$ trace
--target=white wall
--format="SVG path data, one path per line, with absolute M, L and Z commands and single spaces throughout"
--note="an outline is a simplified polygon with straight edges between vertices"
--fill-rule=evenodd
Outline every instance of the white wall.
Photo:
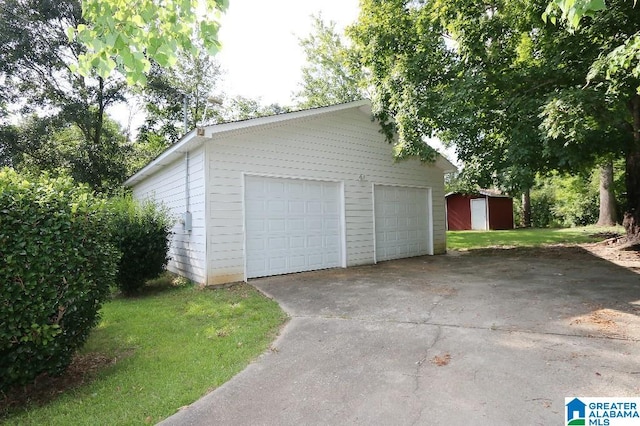
M 192 232 L 186 232 L 180 220 L 187 207 L 187 203 L 185 187 L 186 173 L 186 159 L 182 157 L 163 168 L 158 172 L 134 186 L 133 191 L 134 197 L 139 200 L 152 199 L 168 208 L 175 220 L 175 224 L 172 229 L 172 239 L 169 253 L 170 259 L 168 266 L 169 270 L 186 277 L 195 282 L 205 283 L 206 258 L 205 169 L 205 152 L 204 147 L 199 147 L 189 153 L 189 209 L 192 214 Z
M 208 284 L 212 284 L 244 280 L 243 193 L 243 172 L 266 175 L 343 181 L 345 190 L 346 252 L 348 266 L 373 263 L 374 259 L 373 184 L 406 185 L 432 188 L 433 209 L 434 253 L 445 253 L 445 216 L 443 174 L 442 170 L 412 159 L 395 163 L 391 145 L 386 142 L 377 123 L 372 122 L 369 115 L 355 108 L 318 116 L 314 116 L 216 135 L 207 143 L 208 203 L 208 264 Z M 358 178 L 364 174 L 364 181 Z

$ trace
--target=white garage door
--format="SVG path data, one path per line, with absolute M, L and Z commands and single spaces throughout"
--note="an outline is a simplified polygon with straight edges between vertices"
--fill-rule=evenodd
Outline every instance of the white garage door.
M 247 278 L 259 277 L 342 266 L 341 192 L 339 183 L 298 179 L 245 176 L 246 265 Z
M 375 211 L 376 260 L 381 261 L 430 254 L 432 253 L 431 241 L 429 201 L 427 189 L 381 185 L 375 185 L 374 189 Z

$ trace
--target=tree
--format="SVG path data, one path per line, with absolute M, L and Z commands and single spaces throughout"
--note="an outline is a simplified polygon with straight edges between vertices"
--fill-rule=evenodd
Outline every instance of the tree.
M 604 4 L 590 1 L 579 1 L 575 5 L 562 1 L 555 1 L 547 11 L 553 11 L 553 4 L 564 7 L 562 17 L 569 20 L 570 29 L 579 40 L 598 41 L 597 57 L 584 58 L 590 68 L 585 80 L 604 96 L 608 96 L 624 108 L 620 108 L 620 117 L 624 118 L 627 137 L 623 146 L 623 150 L 626 164 L 626 181 L 627 203 L 623 221 L 628 239 L 637 243 L 640 238 L 640 96 L 638 92 L 640 85 L 640 62 L 637 57 L 640 50 L 640 36 L 637 30 L 640 25 L 640 12 L 624 1 L 611 1 L 605 9 Z M 581 21 L 583 16 L 592 16 L 589 20 Z
M 163 140 L 165 148 L 176 142 L 185 132 L 184 128 L 186 119 L 186 125 L 189 130 L 204 124 L 221 121 L 220 105 L 223 97 L 216 90 L 221 77 L 220 65 L 205 51 L 201 49 L 196 56 L 180 54 L 178 63 L 170 68 L 162 68 L 155 62 L 148 77 L 148 83 L 143 90 L 142 97 L 145 104 L 146 119 L 144 124 L 139 131 L 138 142 L 148 142 L 150 138 L 159 137 Z M 185 105 L 187 109 L 185 118 Z
M 359 66 L 355 52 L 343 43 L 343 39 L 336 31 L 334 22 L 325 23 L 320 16 L 313 16 L 313 31 L 305 38 L 300 38 L 299 42 L 304 51 L 307 63 L 302 67 L 302 89 L 295 94 L 297 105 L 300 109 L 325 106 L 353 101 L 365 97 L 360 85 L 364 78 L 362 70 Z
M 625 37 L 636 24 L 634 15 L 621 11 L 601 19 L 588 38 L 559 31 L 552 25 L 546 24 L 540 19 L 547 3 L 535 0 L 486 4 L 463 0 L 421 3 L 398 0 L 391 2 L 368 0 L 363 3 L 360 18 L 352 33 L 363 52 L 364 64 L 372 70 L 374 87 L 381 96 L 374 96 L 379 117 L 397 126 L 400 144 L 411 147 L 414 154 L 422 149 L 424 136 L 435 132 L 444 141 L 455 144 L 458 156 L 465 164 L 465 173 L 476 176 L 480 184 L 493 182 L 509 192 L 525 191 L 532 185 L 536 175 L 557 169 L 562 171 L 581 170 L 592 167 L 604 155 L 617 155 L 630 137 L 622 131 L 629 115 L 622 112 L 624 103 L 619 98 L 604 95 L 595 86 L 580 92 L 591 64 L 601 52 Z M 568 138 L 565 132 L 551 133 L 541 126 L 551 113 L 546 107 L 556 102 L 572 105 L 572 98 L 581 102 L 577 106 L 590 111 L 590 119 L 575 126 L 583 129 Z M 590 103 L 584 100 L 590 96 L 594 98 Z
M 86 77 L 95 72 L 103 79 L 109 78 L 116 69 L 125 76 L 130 84 L 144 83 L 153 59 L 162 67 L 175 65 L 181 52 L 196 56 L 201 45 L 212 55 L 220 48 L 217 38 L 219 14 L 227 8 L 228 0 L 82 0 L 82 22 L 77 22 L 69 28 L 68 35 L 70 39 L 76 40 L 84 46 L 83 52 L 78 55 L 78 63 L 72 67 Z
M 13 137 L 6 139 L 3 148 L 7 153 L 6 157 L 7 164 L 22 172 L 37 174 L 42 171 L 47 171 L 54 175 L 59 174 L 69 175 L 79 182 L 89 183 L 93 190 L 109 191 L 118 188 L 129 171 L 128 167 L 130 148 L 118 124 L 106 116 L 103 122 L 100 149 L 94 151 L 91 140 L 86 139 L 76 124 L 66 122 L 57 116 L 43 117 L 32 115 L 25 118 L 17 125 L 13 127 Z
M 275 103 L 267 105 L 263 105 L 259 99 L 252 99 L 241 96 L 236 96 L 236 97 L 225 100 L 221 109 L 222 113 L 222 121 L 227 122 L 245 120 L 253 118 L 280 114 L 290 112 L 290 108 Z
M 439 129 L 438 117 L 442 116 L 441 106 L 445 103 L 446 94 L 442 90 L 456 75 L 454 55 L 446 46 L 442 34 L 442 29 L 438 23 L 428 19 L 424 12 L 428 6 L 421 7 L 413 2 L 402 0 L 363 0 L 360 4 L 359 21 L 346 32 L 356 44 L 355 48 L 362 64 L 366 68 L 369 82 L 372 88 L 373 113 L 379 121 L 388 140 L 393 143 L 396 156 L 402 158 L 415 155 L 426 161 L 434 161 L 437 152 L 423 142 L 423 138 L 432 135 Z
M 66 33 L 68 27 L 80 25 L 84 22 L 79 0 L 56 1 L 50 0 L 33 1 L 19 0 L 5 0 L 0 6 L 0 79 L 3 96 L 13 101 L 22 114 L 37 113 L 40 119 L 31 118 L 24 130 L 31 129 L 32 142 L 19 144 L 22 149 L 34 144 L 42 147 L 56 129 L 72 129 L 74 139 L 81 138 L 83 143 L 77 145 L 78 167 L 74 172 L 98 191 L 123 181 L 125 176 L 115 165 L 124 153 L 117 150 L 125 145 L 114 140 L 114 128 L 105 127 L 106 108 L 116 102 L 122 100 L 126 85 L 123 79 L 115 77 L 107 79 L 96 75 L 80 77 L 71 70 L 84 50 L 81 45 L 68 39 Z M 48 132 L 38 134 L 38 129 Z
M 615 195 L 613 187 L 614 185 L 614 175 L 613 162 L 609 161 L 600 166 L 599 171 L 599 215 L 596 225 L 601 226 L 614 226 L 617 222 L 617 211 Z

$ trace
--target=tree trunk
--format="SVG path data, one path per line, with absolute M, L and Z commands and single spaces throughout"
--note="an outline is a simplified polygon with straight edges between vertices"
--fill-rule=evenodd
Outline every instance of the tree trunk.
M 634 95 L 628 105 L 633 118 L 633 138 L 626 153 L 625 177 L 627 193 L 627 207 L 624 215 L 623 226 L 625 227 L 627 239 L 631 242 L 640 240 L 640 146 L 640 95 Z
M 528 189 L 523 192 L 522 197 L 522 209 L 521 226 L 527 228 L 531 227 L 531 206 L 530 193 L 530 189 Z
M 612 161 L 608 161 L 608 162 L 600 166 L 599 207 L 599 217 L 596 226 L 615 226 L 617 216 L 615 195 L 613 189 L 613 165 Z

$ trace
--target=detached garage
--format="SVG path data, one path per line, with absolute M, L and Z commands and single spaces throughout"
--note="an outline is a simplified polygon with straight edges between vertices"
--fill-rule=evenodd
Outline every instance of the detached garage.
M 480 190 L 475 194 L 451 193 L 446 194 L 447 230 L 502 230 L 514 228 L 513 205 L 513 200 L 512 198 L 497 191 L 487 190 Z
M 416 159 L 395 162 L 391 146 L 380 132 L 380 127 L 372 118 L 368 100 L 349 103 L 195 129 L 124 183 L 131 188 L 137 200 L 152 199 L 165 205 L 177 219 L 171 244 L 169 269 L 196 282 L 210 285 L 246 280 L 251 278 L 329 268 L 353 266 L 400 258 L 445 252 L 445 215 L 443 174 L 456 168 L 441 156 L 434 164 L 425 164 Z

